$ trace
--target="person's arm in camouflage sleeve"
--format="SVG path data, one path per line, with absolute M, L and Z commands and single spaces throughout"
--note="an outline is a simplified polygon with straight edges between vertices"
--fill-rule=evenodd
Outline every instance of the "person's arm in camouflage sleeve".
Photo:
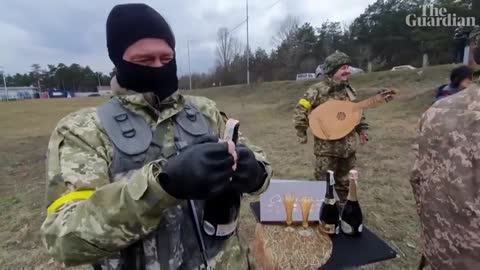
M 162 210 L 174 203 L 175 199 L 166 193 L 155 179 L 162 167 L 162 161 L 149 163 L 142 168 L 124 176 L 121 180 L 114 183 L 110 183 L 108 171 L 107 152 L 104 146 L 106 139 L 93 121 L 88 121 L 86 116 L 78 115 L 61 122 L 54 131 L 51 137 L 48 150 L 47 187 L 47 216 L 41 228 L 41 232 L 45 246 L 51 255 L 68 266 L 73 265 L 93 263 L 99 259 L 109 256 L 131 244 L 155 229 L 159 222 Z
M 420 120 L 418 134 L 416 141 L 413 145 L 412 148 L 412 152 L 414 156 L 414 161 L 413 168 L 411 173 L 410 182 L 412 189 L 416 205 L 417 214 L 420 214 L 420 194 L 419 196 L 420 188 L 420 184 L 423 180 L 422 174 L 420 170 L 420 162 L 421 162 L 419 154 L 419 140 L 421 135 L 422 125 L 422 120 Z
M 369 128 L 369 126 L 366 120 L 365 113 L 362 113 L 362 117 L 359 124 L 355 127 L 355 131 L 357 132 L 360 137 L 360 140 L 361 144 L 365 144 L 368 140 L 368 136 L 367 132 Z
M 356 130 L 359 134 L 363 132 L 366 132 L 369 128 L 369 126 L 365 116 L 365 113 L 362 113 L 362 117 L 359 124 L 356 126 Z
M 320 104 L 319 100 L 319 90 L 314 87 L 310 87 L 307 91 L 299 101 L 294 110 L 294 126 L 296 130 L 298 136 L 301 143 L 307 143 L 307 130 L 309 126 L 308 116 L 313 109 Z
M 418 163 L 418 149 L 419 145 L 418 144 L 414 144 L 412 148 L 415 160 L 414 163 L 410 179 L 410 183 L 412 187 L 414 197 L 416 205 L 417 214 L 420 214 L 420 210 L 419 205 L 420 205 L 419 198 L 419 191 L 421 178 L 421 174 L 419 170 Z

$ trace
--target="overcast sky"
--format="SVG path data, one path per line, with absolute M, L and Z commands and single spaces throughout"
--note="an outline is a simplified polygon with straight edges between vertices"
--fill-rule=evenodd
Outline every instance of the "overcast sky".
M 0 64 L 8 74 L 28 72 L 32 63 L 40 63 L 44 68 L 48 64 L 57 64 L 62 62 L 68 65 L 75 63 L 89 66 L 93 69 L 107 73 L 111 71 L 113 66 L 108 57 L 105 43 L 105 22 L 109 12 L 115 4 L 127 3 L 131 1 L 115 1 L 43 0 L 39 1 L 25 0 L 0 1 Z M 233 28 L 245 19 L 245 1 L 241 0 L 153 0 L 144 2 L 150 5 L 166 17 L 176 34 L 179 74 L 188 74 L 187 40 L 191 39 L 191 56 L 192 72 L 206 72 L 212 68 L 215 61 L 216 33 L 219 27 Z M 346 0 L 338 1 L 304 0 L 273 0 L 249 0 L 250 20 L 250 45 L 253 50 L 258 47 L 266 48 L 268 52 L 272 47 L 272 37 L 278 29 L 278 23 L 288 15 L 298 16 L 301 23 L 310 22 L 314 27 L 319 26 L 326 20 L 333 21 L 350 22 L 375 0 Z M 232 33 L 245 44 L 246 29 L 243 25 Z

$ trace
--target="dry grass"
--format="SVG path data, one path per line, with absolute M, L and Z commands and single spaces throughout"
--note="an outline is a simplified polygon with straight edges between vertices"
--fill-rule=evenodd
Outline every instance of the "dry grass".
M 353 78 L 353 84 L 364 97 L 374 93 L 380 86 L 396 86 L 403 91 L 396 102 L 366 113 L 371 127 L 369 144 L 360 149 L 358 155 L 361 182 L 359 194 L 367 225 L 396 249 L 400 257 L 391 261 L 368 267 L 376 269 L 415 269 L 418 259 L 418 226 L 409 179 L 411 164 L 410 146 L 414 139 L 418 117 L 431 101 L 431 89 L 446 80 L 451 65 L 427 69 L 420 75 L 416 72 L 385 72 L 365 75 Z M 50 132 L 58 120 L 68 113 L 87 106 L 94 106 L 104 102 L 103 98 L 81 98 L 75 99 L 26 101 L 0 104 L 0 125 L 2 129 L 0 136 L 0 189 L 0 264 L 2 269 L 61 269 L 45 253 L 39 237 L 38 230 L 44 217 L 44 156 Z M 195 91 L 188 94 L 203 95 L 211 98 L 232 117 L 241 120 L 241 129 L 254 143 L 263 147 L 273 165 L 276 178 L 313 179 L 312 137 L 307 145 L 298 145 L 292 125 L 292 108 L 311 82 L 276 82 L 250 86 L 236 86 Z M 247 242 L 253 234 L 254 219 L 245 206 L 242 213 L 243 221 L 242 230 Z

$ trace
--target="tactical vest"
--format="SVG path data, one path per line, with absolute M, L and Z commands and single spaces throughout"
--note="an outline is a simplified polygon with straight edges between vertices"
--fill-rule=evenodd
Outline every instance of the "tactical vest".
M 114 181 L 134 170 L 139 169 L 149 162 L 161 157 L 168 159 L 184 149 L 198 137 L 208 134 L 213 134 L 204 115 L 196 109 L 194 105 L 187 101 L 182 111 L 173 117 L 175 140 L 175 146 L 164 147 L 163 144 L 167 131 L 168 120 L 160 124 L 153 131 L 143 118 L 122 106 L 119 100 L 114 97 L 104 104 L 97 108 L 97 114 L 114 147 L 113 159 L 110 169 L 110 179 Z M 190 215 L 187 201 L 179 201 L 178 204 L 164 210 L 162 219 L 156 230 L 143 239 L 133 244 L 117 254 L 94 265 L 94 269 L 111 270 L 175 270 L 198 269 L 203 265 L 203 261 L 196 235 L 194 219 Z M 222 250 L 226 240 L 209 237 L 202 231 L 208 258 L 213 258 Z M 195 208 L 198 217 L 202 217 L 204 201 L 194 201 Z

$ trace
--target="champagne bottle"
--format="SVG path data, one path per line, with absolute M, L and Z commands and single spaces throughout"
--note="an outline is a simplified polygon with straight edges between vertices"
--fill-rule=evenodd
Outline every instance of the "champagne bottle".
M 362 213 L 357 197 L 357 184 L 358 174 L 356 170 L 351 170 L 349 174 L 349 191 L 346 203 L 342 211 L 340 220 L 341 228 L 342 232 L 348 235 L 356 236 L 362 233 L 363 227 L 363 217 Z
M 326 175 L 327 179 L 326 183 L 327 187 L 325 198 L 320 209 L 320 221 L 319 219 L 320 226 L 320 230 L 325 233 L 333 235 L 339 233 L 339 212 L 336 200 L 333 193 L 335 181 L 334 179 L 334 175 L 333 171 L 328 170 Z
M 231 188 L 227 188 L 220 194 L 205 201 L 203 216 L 203 228 L 206 234 L 213 237 L 222 238 L 228 238 L 234 233 L 237 227 L 238 220 L 242 195 Z M 224 141 L 233 141 L 236 145 L 238 139 L 239 121 L 233 119 L 229 119 L 226 124 L 224 134 Z M 234 164 L 234 170 L 236 168 Z
M 206 234 L 210 236 L 221 238 L 228 238 L 236 231 L 239 214 L 241 199 L 241 195 L 234 191 L 227 189 L 219 195 L 206 201 L 205 203 L 203 217 L 203 227 Z

